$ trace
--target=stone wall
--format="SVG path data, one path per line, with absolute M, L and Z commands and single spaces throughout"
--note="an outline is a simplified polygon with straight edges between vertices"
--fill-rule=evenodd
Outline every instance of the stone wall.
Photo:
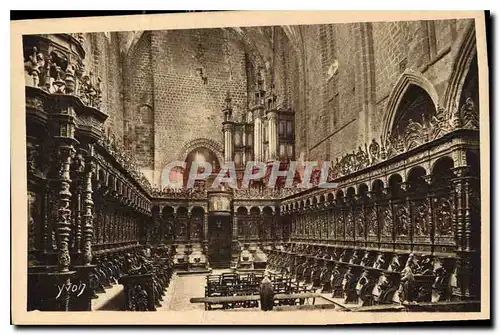
M 117 33 L 93 33 L 89 34 L 85 34 L 86 41 L 85 45 L 86 55 L 84 62 L 88 72 L 92 72 L 94 76 L 101 78 L 102 101 L 102 110 L 109 115 L 105 125 L 108 134 L 114 134 L 118 140 L 123 138 L 124 131 L 123 126 L 124 105 L 123 94 L 124 83 L 122 75 L 122 59 L 119 44 L 119 38 Z
M 435 21 L 357 23 L 332 25 L 302 26 L 305 66 L 305 101 L 295 104 L 296 116 L 297 152 L 302 152 L 310 159 L 335 158 L 354 150 L 375 138 L 379 141 L 387 108 L 387 99 L 403 72 L 411 70 L 420 74 L 432 84 L 442 104 L 451 72 L 464 35 L 471 22 L 470 20 L 440 20 Z
M 274 74 L 278 106 L 292 109 L 295 113 L 296 158 L 333 160 L 375 139 L 380 140 L 387 116 L 387 105 L 396 84 L 407 71 L 417 74 L 436 93 L 439 105 L 444 106 L 445 91 L 465 34 L 472 22 L 468 20 L 440 20 L 434 21 L 357 23 L 292 27 L 261 27 L 228 29 L 178 30 L 131 33 L 87 34 L 87 65 L 101 76 L 103 83 L 103 108 L 110 116 L 106 125 L 119 139 L 123 139 L 127 149 L 135 156 L 146 175 L 156 184 L 160 184 L 162 171 L 167 163 L 182 157 L 190 142 L 223 144 L 221 109 L 228 90 L 231 94 L 235 119 L 239 121 L 252 102 L 257 68 L 264 69 L 266 90 L 270 89 L 271 78 Z
M 227 92 L 230 91 L 235 117 L 247 109 L 247 85 L 244 47 L 237 41 L 229 39 L 227 33 L 220 29 L 208 30 L 176 30 L 165 32 L 152 32 L 152 64 L 154 88 L 153 99 L 155 122 L 154 180 L 159 183 L 160 172 L 166 164 L 178 158 L 180 149 L 190 142 L 199 139 L 215 140 L 223 145 L 222 123 L 223 117 L 221 112 Z M 201 67 L 203 73 L 198 72 Z

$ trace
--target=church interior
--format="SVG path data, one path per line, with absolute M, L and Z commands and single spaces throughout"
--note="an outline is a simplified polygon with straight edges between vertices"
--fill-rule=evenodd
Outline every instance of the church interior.
M 23 35 L 28 195 L 28 311 L 170 311 L 286 310 L 377 311 L 478 311 L 480 307 L 480 183 L 478 70 L 474 19 L 351 23 L 335 24 Z M 314 173 L 307 188 L 285 187 L 282 180 L 270 189 L 265 179 L 251 182 L 249 188 L 207 187 L 226 162 L 234 162 L 239 183 L 250 160 L 267 164 L 278 161 L 283 170 L 297 162 L 293 186 L 304 179 L 304 162 L 330 162 L 327 178 L 336 188 L 320 188 Z M 186 188 L 189 169 L 195 162 L 209 162 L 214 168 L 209 177 Z M 171 170 L 166 167 L 172 162 L 186 163 Z

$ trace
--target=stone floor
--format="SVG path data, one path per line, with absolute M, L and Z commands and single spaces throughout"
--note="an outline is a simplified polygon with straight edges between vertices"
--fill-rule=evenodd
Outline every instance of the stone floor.
M 123 285 L 119 284 L 116 284 L 109 288 L 103 293 L 97 294 L 98 298 L 92 300 L 92 311 L 99 310 L 106 310 L 110 311 L 117 310 L 122 310 L 125 305 L 125 298 Z
M 194 297 L 203 297 L 204 293 L 206 277 L 206 273 L 202 274 L 192 274 L 180 275 L 174 274 L 172 278 L 171 283 L 167 289 L 166 294 L 163 299 L 162 306 L 158 308 L 158 311 L 204 311 L 204 304 L 194 304 L 190 302 L 190 299 Z M 322 294 L 322 297 L 315 299 L 315 305 L 324 305 L 333 304 L 332 300 L 329 296 L 329 294 Z M 224 272 L 230 272 L 230 269 L 214 269 L 211 274 L 220 274 Z M 244 311 L 244 309 L 236 309 L 233 311 Z M 344 299 L 338 299 L 337 304 Z M 258 307 L 254 310 L 260 310 Z M 308 304 L 312 303 L 308 301 Z
M 204 310 L 204 304 L 194 304 L 190 302 L 190 298 L 195 297 L 203 297 L 205 293 L 206 274 L 198 274 L 180 275 L 174 274 L 170 284 L 163 299 L 162 306 L 158 308 L 158 311 L 200 311 Z

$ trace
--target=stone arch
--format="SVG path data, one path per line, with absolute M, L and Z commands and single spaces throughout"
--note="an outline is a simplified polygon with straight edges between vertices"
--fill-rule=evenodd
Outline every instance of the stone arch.
M 438 109 L 439 97 L 434 85 L 420 72 L 410 69 L 406 69 L 401 75 L 390 93 L 386 107 L 381 137 L 382 139 L 382 143 L 385 143 L 387 139 L 387 134 L 389 134 L 396 118 L 399 106 L 402 99 L 409 88 L 413 85 L 417 86 L 424 90 L 429 96 L 433 102 L 436 109 Z
M 257 216 L 261 214 L 261 209 L 257 206 L 252 206 L 249 211 L 249 215 L 253 216 Z
M 215 140 L 211 139 L 203 138 L 199 138 L 188 142 L 183 145 L 176 155 L 177 160 L 181 161 L 185 160 L 189 153 L 198 148 L 203 147 L 208 149 L 212 151 L 216 156 L 219 161 L 219 164 L 222 164 L 224 162 L 223 151 L 223 145 L 219 142 Z
M 174 213 L 175 213 L 175 209 L 171 206 L 167 205 L 168 206 L 164 206 L 164 208 L 162 210 L 162 216 L 165 218 L 169 217 L 173 217 Z
M 347 198 L 352 197 L 354 197 L 356 194 L 356 190 L 354 186 L 351 186 L 347 188 L 346 192 L 346 196 Z
M 274 215 L 274 208 L 272 208 L 269 206 L 264 206 L 262 210 L 262 214 L 267 215 L 269 216 Z
M 429 173 L 434 174 L 438 169 L 439 171 L 440 166 L 445 166 L 446 168 L 453 169 L 456 165 L 456 163 L 451 155 L 445 155 L 435 159 L 435 160 L 431 162 L 431 169 Z
M 362 195 L 368 193 L 369 191 L 369 187 L 367 183 L 359 183 L 361 184 L 357 185 L 357 193 L 358 195 Z
M 242 215 L 244 216 L 248 215 L 248 209 L 244 206 L 238 206 L 236 210 L 236 214 L 238 215 Z
M 408 186 L 408 187 L 407 191 L 411 192 L 415 192 L 422 191 L 426 189 L 426 182 L 424 178 L 428 173 L 428 171 L 422 166 L 418 165 L 413 167 L 406 173 L 406 177 L 405 179 Z
M 394 173 L 389 176 L 388 181 L 388 186 L 390 190 L 391 194 L 392 197 L 396 197 L 396 198 L 401 195 L 403 191 L 401 186 L 404 182 L 403 177 L 400 173 Z
M 336 192 L 335 199 L 338 200 L 342 200 L 344 198 L 344 194 L 343 190 L 340 190 L 340 189 Z
M 476 32 L 474 20 L 471 20 L 462 38 L 459 42 L 460 47 L 457 50 L 453 58 L 455 61 L 448 82 L 444 96 L 444 106 L 447 112 L 453 115 L 458 110 L 463 86 L 473 59 L 477 55 L 476 40 Z
M 373 181 L 371 185 L 371 191 L 378 196 L 381 195 L 385 186 L 384 182 L 380 179 L 377 179 Z

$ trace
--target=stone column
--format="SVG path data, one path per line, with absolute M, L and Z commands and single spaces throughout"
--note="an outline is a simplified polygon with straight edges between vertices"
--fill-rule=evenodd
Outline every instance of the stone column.
M 228 162 L 233 160 L 233 153 L 234 149 L 233 140 L 233 122 L 224 122 L 223 124 L 224 140 L 224 158 L 225 162 Z
M 242 153 L 242 157 L 241 161 L 243 165 L 244 166 L 245 166 L 247 159 L 247 149 L 246 149 L 248 144 L 247 143 L 247 127 L 246 124 L 243 128 L 243 130 L 241 133 L 241 138 L 242 144 L 245 149 Z M 245 122 L 247 121 L 245 116 Z
M 191 237 L 193 233 L 193 215 L 191 212 L 191 208 L 188 209 L 187 218 L 187 233 L 188 243 L 190 244 L 192 243 L 191 238 Z
M 204 214 L 203 225 L 203 244 L 204 254 L 208 256 L 207 251 L 208 253 L 208 213 L 206 210 Z
M 278 158 L 278 154 L 277 131 L 277 115 L 276 110 L 269 110 L 267 116 L 268 114 L 268 131 L 269 147 L 268 145 L 269 151 L 269 156 L 268 156 L 270 160 L 274 160 Z
M 232 237 L 233 242 L 234 241 L 238 240 L 238 216 L 235 214 L 233 217 Z
M 231 255 L 231 267 L 233 268 L 237 268 L 238 262 L 238 260 L 240 256 L 238 232 L 238 218 L 237 214 L 233 214 L 232 238 Z
M 263 107 L 262 106 L 258 106 L 253 109 L 254 120 L 254 157 L 253 157 L 255 161 L 262 161 L 263 156 L 263 152 L 262 125 L 262 115 Z

